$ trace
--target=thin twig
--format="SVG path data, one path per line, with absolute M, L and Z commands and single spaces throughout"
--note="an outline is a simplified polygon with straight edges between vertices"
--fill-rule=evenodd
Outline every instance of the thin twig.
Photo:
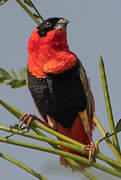
M 31 0 L 32 5 L 38 16 L 43 22 L 44 20 L 42 16 L 39 12 Z
M 48 180 L 46 178 L 38 173 L 32 169 L 28 167 L 28 166 L 13 158 L 5 154 L 1 153 L 0 152 L 0 157 L 7 160 L 12 163 L 23 169 L 31 174 L 41 180 Z
M 16 0 L 16 1 L 24 10 L 35 22 L 37 25 L 40 25 L 40 22 L 39 21 L 33 14 L 25 5 L 21 0 Z
M 107 137 L 105 140 L 108 145 L 114 154 L 117 159 L 120 159 L 120 154 L 118 150 L 116 148 L 112 143 L 110 139 Z M 101 133 L 104 138 L 106 134 L 106 133 L 103 127 L 100 122 L 96 116 L 95 114 L 94 116 L 94 120 Z M 97 145 L 97 144 L 98 143 L 94 144 Z
M 87 151 L 84 152 L 83 149 L 75 145 L 62 141 L 57 140 L 43 136 L 37 135 L 30 133 L 24 132 L 19 130 L 19 131 L 13 128 L 9 128 L 4 126 L 0 126 L 0 130 L 1 130 L 14 133 L 15 134 L 21 135 L 26 137 L 31 138 L 42 141 L 46 142 L 52 145 L 54 146 L 52 147 L 58 147 L 59 145 L 70 149 L 77 152 L 83 153 L 88 155 L 90 153 Z M 116 161 L 109 158 L 103 155 L 102 153 L 98 152 L 95 154 L 97 158 L 106 162 L 112 166 L 116 167 L 117 168 L 121 168 L 121 164 L 117 162 Z
M 2 142 L 14 145 L 25 147 L 30 149 L 34 149 L 47 152 L 50 153 L 60 155 L 64 157 L 70 158 L 76 161 L 84 164 L 89 165 L 89 163 L 88 159 L 82 157 L 71 153 L 65 152 L 64 151 L 52 148 L 50 148 L 46 147 L 33 144 L 27 143 L 28 142 L 23 142 L 15 140 L 8 139 L 0 137 L 0 142 Z M 95 162 L 90 162 L 90 166 L 94 167 L 101 170 L 105 172 L 121 178 L 121 173 L 115 170 L 114 170 L 102 165 Z

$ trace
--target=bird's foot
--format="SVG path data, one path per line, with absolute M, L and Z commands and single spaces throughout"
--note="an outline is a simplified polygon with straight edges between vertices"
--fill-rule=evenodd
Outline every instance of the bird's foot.
M 32 121 L 36 120 L 41 123 L 45 125 L 46 126 L 48 126 L 46 122 L 43 121 L 36 116 L 32 114 L 25 114 L 20 117 L 20 122 L 18 128 L 19 131 L 21 129 L 23 124 L 27 121 L 28 121 L 26 126 L 27 130 L 27 133 L 30 129 L 30 125 Z
M 91 140 L 90 145 L 85 145 L 83 149 L 85 151 L 88 147 L 89 149 L 89 161 L 92 161 L 93 160 L 93 156 L 95 152 L 95 145 L 93 141 L 92 142 Z

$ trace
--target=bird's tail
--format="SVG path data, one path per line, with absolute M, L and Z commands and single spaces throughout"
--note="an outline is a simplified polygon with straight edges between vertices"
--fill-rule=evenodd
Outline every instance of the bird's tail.
M 61 125 L 57 124 L 57 131 L 64 135 L 73 139 L 85 145 L 90 145 L 90 140 L 88 135 L 85 130 L 81 119 L 79 115 L 78 115 L 75 120 L 71 128 L 63 128 Z M 88 155 L 83 154 L 78 152 L 76 152 L 67 148 L 60 146 L 60 150 L 61 149 L 66 152 L 68 152 L 79 155 L 83 157 L 88 159 Z M 88 115 L 88 120 L 90 128 L 90 134 L 92 137 L 92 132 L 95 126 L 95 125 L 92 118 Z M 65 158 L 62 155 L 60 158 L 61 165 L 62 164 L 66 167 L 70 166 L 69 165 Z M 81 167 L 86 167 L 84 168 L 89 167 L 83 164 L 80 164 Z

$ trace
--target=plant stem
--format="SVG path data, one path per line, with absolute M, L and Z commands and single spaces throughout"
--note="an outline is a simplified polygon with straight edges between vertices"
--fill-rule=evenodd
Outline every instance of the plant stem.
M 81 168 L 81 166 L 73 160 L 68 158 L 66 158 L 66 160 L 70 165 L 73 169 L 74 171 L 76 169 L 82 171 L 80 172 L 91 180 L 99 180 L 97 178 L 90 173 L 88 172 L 83 168 Z
M 99 159 L 104 161 L 110 165 L 112 165 L 110 166 L 118 170 L 121 169 L 121 163 L 111 159 L 111 158 L 108 157 L 104 155 L 100 152 L 99 151 L 97 155 L 98 159 Z
M 53 130 L 43 126 L 41 124 L 37 125 L 42 128 L 40 129 L 42 129 L 50 133 L 51 133 L 56 136 L 68 142 L 70 142 L 70 143 L 75 145 L 78 146 L 77 149 L 79 146 L 79 150 L 78 151 L 80 152 L 83 146 L 84 145 L 82 145 L 78 142 L 73 140 L 73 141 L 69 138 L 68 138 L 61 134 L 56 132 Z M 0 104 L 3 106 L 14 115 L 18 118 L 24 114 L 22 113 L 12 106 L 1 100 L 0 99 Z M 44 135 L 36 128 L 34 127 L 36 127 L 36 123 L 34 122 L 32 122 L 31 127 L 33 130 L 35 132 L 39 135 L 46 136 Z M 105 162 L 108 162 L 106 163 L 111 164 L 110 159 L 111 158 L 105 158 Z M 116 154 L 117 152 L 115 148 L 111 143 L 110 145 L 111 147 L 115 153 Z M 97 158 L 101 159 L 100 156 L 98 157 L 98 153 L 96 153 L 96 156 Z M 119 167 L 119 165 L 114 165 L 113 163 L 113 166 Z M 52 144 L 51 143 L 52 147 L 56 146 L 53 144 Z M 84 152 L 88 154 L 88 151 Z M 65 143 L 63 142 L 62 142 L 60 143 Z M 18 132 L 20 132 L 19 130 Z M 102 160 L 104 160 L 103 158 Z M 14 132 L 15 134 L 15 131 Z M 63 145 L 64 147 L 64 144 Z
M 120 158 L 120 153 L 119 152 L 116 148 L 112 143 L 110 139 L 107 137 L 105 140 L 108 145 L 114 154 L 117 159 L 119 160 L 121 157 Z M 103 136 L 104 138 L 106 134 L 106 133 L 103 127 L 100 122 L 96 116 L 95 114 L 94 116 L 94 120 L 101 133 Z
M 0 157 L 7 160 L 12 163 L 23 169 L 31 174 L 41 180 L 48 180 L 46 178 L 35 171 L 30 168 L 26 165 L 22 163 L 19 161 L 18 161 L 15 159 L 5 154 L 1 153 L 0 152 Z
M 101 77 L 102 83 L 104 94 L 105 102 L 107 111 L 108 119 L 110 127 L 111 133 L 114 133 L 115 131 L 115 126 L 113 116 L 111 105 L 109 93 L 108 88 L 106 76 L 105 69 L 102 56 L 100 56 L 100 67 Z M 117 148 L 120 153 L 120 148 L 118 140 L 116 133 L 113 137 L 112 135 L 112 139 L 114 144 Z M 121 156 L 118 160 L 121 162 Z
M 84 152 L 82 148 L 79 147 L 69 143 L 63 141 L 57 140 L 43 136 L 30 133 L 24 132 L 20 130 L 19 131 L 16 129 L 3 126 L 0 125 L 0 130 L 6 131 L 9 132 L 13 132 L 11 133 L 16 134 L 26 137 L 38 140 L 43 141 L 55 146 L 56 144 L 56 147 L 59 145 L 70 149 L 78 152 L 86 154 L 85 153 L 88 155 L 90 153 L 87 151 Z
M 105 133 L 106 134 L 104 129 L 98 118 L 97 118 L 95 114 L 93 118 L 96 124 L 96 125 L 100 131 L 103 137 L 105 137 Z
M 16 1 L 24 10 L 35 22 L 37 25 L 40 25 L 40 22 L 39 21 L 33 14 L 24 4 L 21 0 L 16 0 Z
M 77 161 L 78 162 L 79 162 L 89 165 L 89 163 L 88 159 L 82 157 L 74 154 L 62 151 L 57 149 L 45 147 L 33 144 L 23 142 L 15 140 L 14 140 L 3 138 L 0 137 L 0 142 L 8 143 L 9 144 L 16 145 L 28 148 L 39 150 L 47 152 L 54 154 L 60 155 L 64 157 L 70 158 Z M 100 164 L 94 162 L 90 162 L 90 166 L 92 166 L 103 171 L 113 175 L 121 178 L 121 173 L 112 169 L 108 168 L 107 167 Z
M 38 15 L 39 18 L 43 21 L 45 20 L 43 18 L 35 6 L 31 0 L 32 5 L 34 9 Z
M 63 140 L 68 142 L 79 147 L 81 148 L 79 149 L 83 149 L 84 145 L 78 142 L 63 135 L 47 127 L 40 124 L 37 124 L 37 127 L 43 130 L 56 136 L 57 137 L 58 137 Z M 110 146 L 112 150 L 116 155 L 116 156 L 118 159 L 119 161 L 120 159 L 120 155 L 118 151 L 117 151 L 115 147 L 111 142 Z M 113 159 L 112 161 L 108 160 L 111 159 L 105 156 L 106 157 L 101 160 L 103 160 L 109 164 L 111 165 L 111 163 L 113 167 L 114 166 L 116 165 L 112 164 Z M 98 158 L 102 158 L 102 156 L 98 156 L 98 152 L 96 152 L 95 156 Z M 107 141 L 109 145 L 109 140 L 107 140 Z
M 11 132 L 15 134 L 21 135 L 26 137 L 31 138 L 42 141 L 46 142 L 52 145 L 54 146 L 52 147 L 58 147 L 58 145 L 60 145 L 64 147 L 68 148 L 77 152 L 83 153 L 88 155 L 90 153 L 87 151 L 83 152 L 83 149 L 75 145 L 73 145 L 69 143 L 53 139 L 43 136 L 37 135 L 30 133 L 24 132 L 19 130 L 19 131 L 13 128 L 9 128 L 4 126 L 0 126 L 0 130 L 5 130 L 3 131 Z M 95 154 L 97 158 L 106 162 L 112 166 L 116 167 L 117 168 L 121 168 L 121 164 L 103 155 L 102 153 L 98 152 Z

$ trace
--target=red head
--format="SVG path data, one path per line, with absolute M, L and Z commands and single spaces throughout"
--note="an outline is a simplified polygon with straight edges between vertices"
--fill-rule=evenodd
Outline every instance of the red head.
M 76 59 L 75 55 L 71 52 L 70 52 L 67 44 L 67 40 L 66 27 L 69 22 L 69 21 L 63 18 L 59 18 L 55 17 L 57 18 L 50 18 L 46 20 L 42 23 L 34 30 L 29 40 L 28 47 L 28 51 L 29 55 L 28 60 L 28 68 L 31 73 L 37 77 L 43 77 L 44 79 L 45 73 L 54 73 L 56 74 L 61 72 L 69 68 L 71 68 L 74 63 L 75 63 Z

